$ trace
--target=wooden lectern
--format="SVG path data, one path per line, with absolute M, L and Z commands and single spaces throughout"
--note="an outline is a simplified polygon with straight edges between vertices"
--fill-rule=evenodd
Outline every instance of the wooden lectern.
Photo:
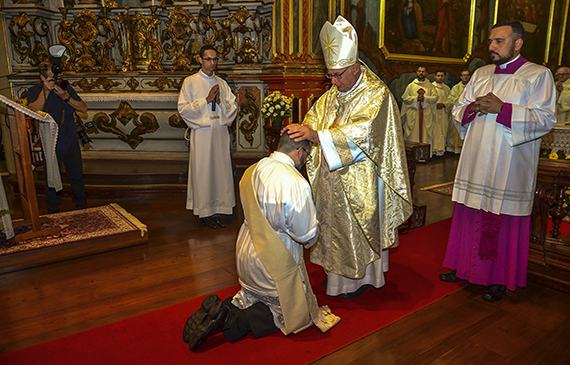
M 25 224 L 31 224 L 32 231 L 15 235 L 15 242 L 20 242 L 29 239 L 42 236 L 55 235 L 59 234 L 58 228 L 49 228 L 43 229 L 40 221 L 37 198 L 33 174 L 29 139 L 26 125 L 25 114 L 6 103 L 12 140 L 15 163 L 16 170 Z

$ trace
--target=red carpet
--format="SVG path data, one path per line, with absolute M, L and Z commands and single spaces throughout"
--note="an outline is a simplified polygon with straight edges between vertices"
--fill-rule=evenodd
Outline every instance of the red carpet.
M 324 335 L 314 326 L 296 335 L 285 336 L 279 332 L 260 339 L 249 337 L 232 344 L 225 341 L 221 334 L 209 339 L 200 349 L 199 353 L 191 353 L 182 339 L 182 330 L 188 316 L 199 307 L 204 296 L 159 310 L 9 354 L 0 357 L 0 364 L 11 364 L 189 364 L 306 364 L 330 353 L 387 325 L 461 288 L 465 284 L 443 283 L 438 278 L 438 274 L 444 270 L 442 264 L 451 223 L 450 219 L 414 230 L 400 237 L 400 247 L 390 251 L 390 270 L 386 275 L 386 286 L 378 290 L 368 290 L 360 298 L 345 300 L 327 297 L 321 284 L 326 277 L 320 267 L 310 264 L 309 269 L 312 284 L 320 305 L 328 304 L 333 312 L 341 318 L 341 322 Z M 223 299 L 236 293 L 238 286 L 216 292 Z

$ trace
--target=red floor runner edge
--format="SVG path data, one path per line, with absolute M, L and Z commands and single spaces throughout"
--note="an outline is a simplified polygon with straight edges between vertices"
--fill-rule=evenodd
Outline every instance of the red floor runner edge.
M 386 276 L 386 284 L 382 289 L 366 291 L 361 297 L 350 300 L 328 297 L 321 285 L 326 276 L 319 266 L 308 264 L 311 283 L 321 305 L 327 304 L 335 314 L 341 317 L 341 322 L 331 330 L 323 334 L 314 326 L 296 335 L 285 336 L 279 332 L 256 340 L 250 336 L 234 343 L 228 343 L 221 334 L 212 337 L 195 353 L 190 352 L 182 339 L 182 330 L 188 316 L 198 309 L 204 296 L 148 313 L 12 353 L 0 356 L 0 364 L 90 364 L 154 364 L 158 363 L 175 364 L 305 364 L 320 358 L 397 320 L 463 287 L 463 283 L 443 283 L 437 277 L 443 269 L 442 264 L 451 223 L 450 219 L 414 230 L 400 237 L 400 247 L 390 250 L 390 269 Z M 215 292 L 223 299 L 237 293 L 238 285 Z

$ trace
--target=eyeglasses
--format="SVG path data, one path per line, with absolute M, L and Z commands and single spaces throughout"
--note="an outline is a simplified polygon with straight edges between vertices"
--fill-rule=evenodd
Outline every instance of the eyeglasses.
M 349 67 L 344 70 L 344 71 L 339 74 L 332 74 L 326 73 L 325 75 L 328 79 L 332 79 L 333 77 L 339 80 L 341 79 L 343 74 L 351 68 Z
M 555 77 L 556 78 L 560 76 L 565 76 L 570 75 L 570 73 L 558 73 L 560 74 L 556 74 Z
M 306 156 L 310 156 L 310 153 L 303 147 L 300 148 L 308 155 Z
M 211 58 L 207 57 L 209 58 L 203 58 L 201 59 L 207 62 L 218 62 L 219 58 L 218 57 L 212 58 Z

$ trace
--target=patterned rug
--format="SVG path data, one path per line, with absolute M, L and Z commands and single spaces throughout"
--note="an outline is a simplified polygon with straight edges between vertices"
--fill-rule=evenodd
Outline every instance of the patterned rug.
M 73 242 L 78 242 L 111 236 L 140 230 L 141 237 L 145 237 L 147 232 L 146 226 L 117 204 L 113 203 L 108 205 L 97 207 L 52 214 L 41 216 L 49 218 L 49 222 L 42 224 L 43 228 L 57 227 L 61 233 L 57 235 L 39 237 L 16 243 L 13 239 L 7 240 L 3 232 L 0 235 L 0 256 L 7 255 L 51 247 Z M 31 230 L 31 225 L 15 228 L 16 235 Z
M 422 188 L 420 190 L 424 191 L 428 191 L 443 195 L 450 196 L 452 196 L 453 188 L 453 182 L 445 182 L 447 183 L 438 184 Z

